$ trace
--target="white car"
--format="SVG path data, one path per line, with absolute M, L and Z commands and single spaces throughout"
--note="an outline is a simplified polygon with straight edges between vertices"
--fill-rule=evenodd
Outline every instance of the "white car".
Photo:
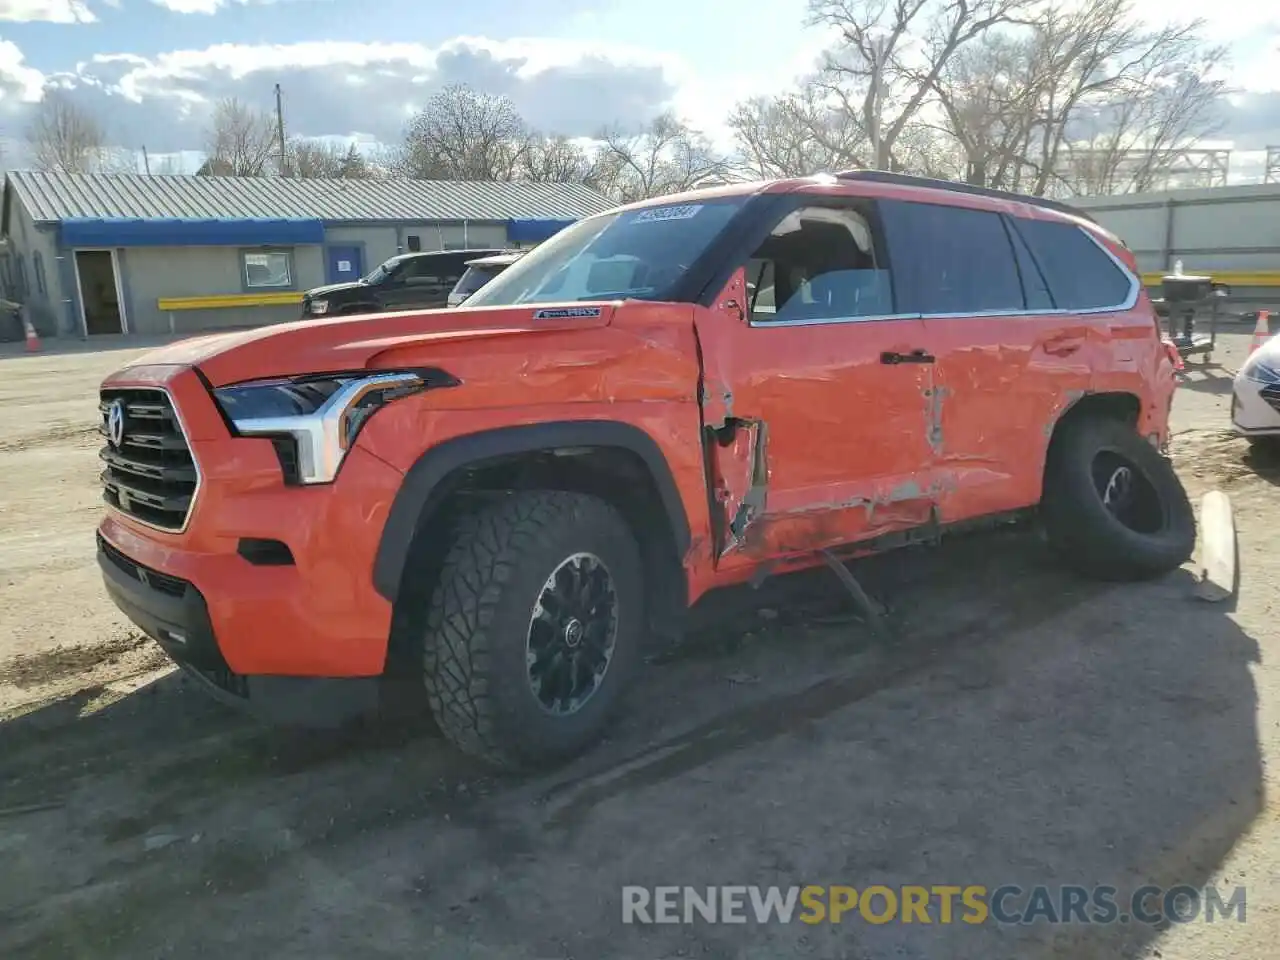
M 1238 435 L 1246 437 L 1254 447 L 1264 446 L 1280 450 L 1280 334 L 1276 334 L 1251 354 L 1235 377 L 1231 414 L 1233 428 Z

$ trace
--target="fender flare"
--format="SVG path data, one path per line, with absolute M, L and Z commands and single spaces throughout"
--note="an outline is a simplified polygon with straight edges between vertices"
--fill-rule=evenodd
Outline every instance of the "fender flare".
M 422 518 L 447 490 L 446 479 L 457 470 L 496 458 L 564 447 L 605 447 L 625 449 L 639 456 L 651 474 L 668 518 L 679 556 L 685 556 L 691 543 L 691 532 L 684 503 L 665 455 L 650 435 L 638 427 L 618 421 L 590 420 L 582 421 L 554 421 L 495 429 L 455 437 L 427 450 L 409 468 L 391 506 L 380 539 L 373 567 L 373 585 L 379 594 L 394 604 L 397 598 L 404 567 Z

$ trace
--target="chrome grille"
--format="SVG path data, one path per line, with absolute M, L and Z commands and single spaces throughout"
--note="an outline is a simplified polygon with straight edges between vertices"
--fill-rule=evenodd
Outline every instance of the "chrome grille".
M 198 484 L 198 471 L 171 399 L 162 389 L 105 389 L 100 392 L 101 431 L 107 441 L 98 454 L 106 466 L 101 475 L 105 501 L 118 510 L 147 524 L 163 530 L 180 531 L 186 526 Z

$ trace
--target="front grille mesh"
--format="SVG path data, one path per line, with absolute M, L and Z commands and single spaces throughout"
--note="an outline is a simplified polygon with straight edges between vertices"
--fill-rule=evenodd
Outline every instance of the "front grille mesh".
M 105 465 L 101 478 L 106 502 L 122 512 L 160 529 L 177 531 L 184 528 L 191 509 L 198 482 L 197 468 L 168 394 L 158 389 L 105 389 L 100 393 L 101 431 L 108 441 L 98 454 Z M 122 429 L 118 444 L 111 442 L 112 408 L 118 405 L 123 416 Z
M 1271 384 L 1261 389 L 1260 396 L 1275 410 L 1280 414 L 1280 384 Z
M 181 598 L 185 595 L 188 584 L 185 580 L 162 573 L 132 560 L 109 543 L 102 535 L 98 534 L 97 539 L 99 547 L 110 561 L 129 577 L 170 596 Z

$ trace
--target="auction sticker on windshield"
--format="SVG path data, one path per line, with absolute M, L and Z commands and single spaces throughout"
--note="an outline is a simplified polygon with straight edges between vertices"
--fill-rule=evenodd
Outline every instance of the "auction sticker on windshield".
M 639 211 L 631 222 L 635 223 L 656 222 L 691 219 L 702 209 L 703 204 L 693 204 L 689 205 L 668 206 L 649 208 Z

